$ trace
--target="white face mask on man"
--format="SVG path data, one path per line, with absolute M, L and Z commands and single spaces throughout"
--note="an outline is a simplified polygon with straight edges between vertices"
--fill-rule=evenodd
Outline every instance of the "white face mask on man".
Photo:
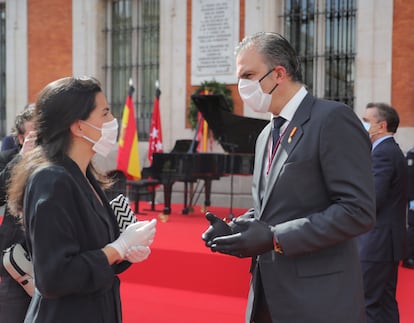
M 114 147 L 117 141 L 118 129 L 118 124 L 117 119 L 113 119 L 112 121 L 106 122 L 102 124 L 102 128 L 99 128 L 93 125 L 86 121 L 82 120 L 82 122 L 97 130 L 101 130 L 101 136 L 97 142 L 88 137 L 84 135 L 83 138 L 94 144 L 92 148 L 94 151 L 103 157 L 107 157 L 109 153 Z
M 362 123 L 366 131 L 368 132 L 369 136 L 371 139 L 379 133 L 378 126 L 376 132 L 375 129 L 370 122 L 362 121 Z M 378 122 L 375 122 L 374 125 L 378 125 Z
M 240 96 L 244 103 L 248 106 L 254 111 L 260 113 L 265 113 L 269 111 L 272 95 L 271 95 L 278 85 L 277 83 L 269 93 L 264 93 L 259 83 L 273 71 L 272 69 L 262 77 L 262 78 L 258 80 L 240 79 L 238 85 L 238 89 Z
M 369 132 L 371 125 L 369 122 L 362 121 L 362 123 L 366 131 Z

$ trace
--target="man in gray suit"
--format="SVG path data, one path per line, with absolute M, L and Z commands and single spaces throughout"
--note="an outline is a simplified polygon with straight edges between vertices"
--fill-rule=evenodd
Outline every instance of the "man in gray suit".
M 206 214 L 211 226 L 201 235 L 207 246 L 214 251 L 238 257 L 252 257 L 252 276 L 245 322 L 266 323 L 274 322 L 289 323 L 365 323 L 363 284 L 355 237 L 369 230 L 375 224 L 375 196 L 370 156 L 371 144 L 361 122 L 350 108 L 342 103 L 317 99 L 308 92 L 303 84 L 299 59 L 288 41 L 276 33 L 259 33 L 245 38 L 236 50 L 240 95 L 246 105 L 258 112 L 270 112 L 276 120 L 265 127 L 256 142 L 252 192 L 254 203 L 253 208 L 227 225 L 210 214 Z

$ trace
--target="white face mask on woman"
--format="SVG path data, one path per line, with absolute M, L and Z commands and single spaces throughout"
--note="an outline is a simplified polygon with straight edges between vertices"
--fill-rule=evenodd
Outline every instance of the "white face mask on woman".
M 260 113 L 264 113 L 269 112 L 270 105 L 272 96 L 272 93 L 278 85 L 277 83 L 269 93 L 264 93 L 260 85 L 260 82 L 271 73 L 273 69 L 267 73 L 260 79 L 258 80 L 240 79 L 238 85 L 238 89 L 240 96 L 245 104 L 249 106 L 253 111 Z
M 93 125 L 86 121 L 82 120 L 82 122 L 97 130 L 101 130 L 101 136 L 97 142 L 88 137 L 84 135 L 83 138 L 94 144 L 92 148 L 94 151 L 103 157 L 107 157 L 109 153 L 114 147 L 116 143 L 117 139 L 118 131 L 118 124 L 117 119 L 113 119 L 112 121 L 106 122 L 102 124 L 102 128 L 99 128 Z

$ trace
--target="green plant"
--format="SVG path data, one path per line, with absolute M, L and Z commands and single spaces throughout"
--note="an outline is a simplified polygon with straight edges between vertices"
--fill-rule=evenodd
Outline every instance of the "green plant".
M 227 102 L 230 109 L 233 113 L 234 106 L 233 108 L 233 102 L 231 94 L 231 89 L 227 88 L 225 84 L 214 81 L 204 81 L 195 91 L 193 94 L 222 94 Z M 197 125 L 197 120 L 198 110 L 194 102 L 190 99 L 189 113 L 188 116 L 191 125 L 191 129 L 195 129 Z

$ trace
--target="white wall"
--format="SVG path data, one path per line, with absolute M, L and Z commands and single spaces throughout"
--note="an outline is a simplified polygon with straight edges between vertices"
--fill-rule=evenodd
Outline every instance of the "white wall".
M 95 77 L 104 82 L 104 71 L 102 68 L 105 62 L 105 36 L 103 31 L 105 26 L 105 1 L 99 0 L 72 0 L 72 18 L 73 34 L 72 48 L 73 62 L 72 60 L 73 76 L 79 76 L 86 75 Z
M 177 139 L 191 139 L 193 136 L 193 131 L 185 128 L 186 120 L 186 59 L 187 49 L 186 42 L 187 34 L 186 23 L 187 13 L 185 1 L 167 0 L 160 1 L 161 9 L 160 17 L 161 21 L 160 32 L 160 87 L 161 91 L 160 104 L 164 151 L 170 151 Z
M 23 110 L 28 101 L 28 77 L 27 46 L 28 42 L 27 37 L 27 4 L 26 0 L 6 0 L 6 76 L 6 127 L 9 132 L 14 124 L 15 117 L 19 112 Z
M 383 102 L 391 104 L 392 78 L 392 43 L 393 21 L 393 0 L 358 0 L 357 23 L 357 42 L 356 73 L 355 92 L 356 96 L 355 107 L 355 111 L 358 116 L 362 116 L 364 108 L 368 102 Z M 410 127 L 400 127 L 395 137 L 401 148 L 405 153 L 414 146 L 414 128 Z
M 390 102 L 391 96 L 392 51 L 393 0 L 359 0 L 358 4 L 357 19 L 356 70 L 355 95 L 356 93 L 355 110 L 358 115 L 361 115 L 367 103 L 373 101 Z

